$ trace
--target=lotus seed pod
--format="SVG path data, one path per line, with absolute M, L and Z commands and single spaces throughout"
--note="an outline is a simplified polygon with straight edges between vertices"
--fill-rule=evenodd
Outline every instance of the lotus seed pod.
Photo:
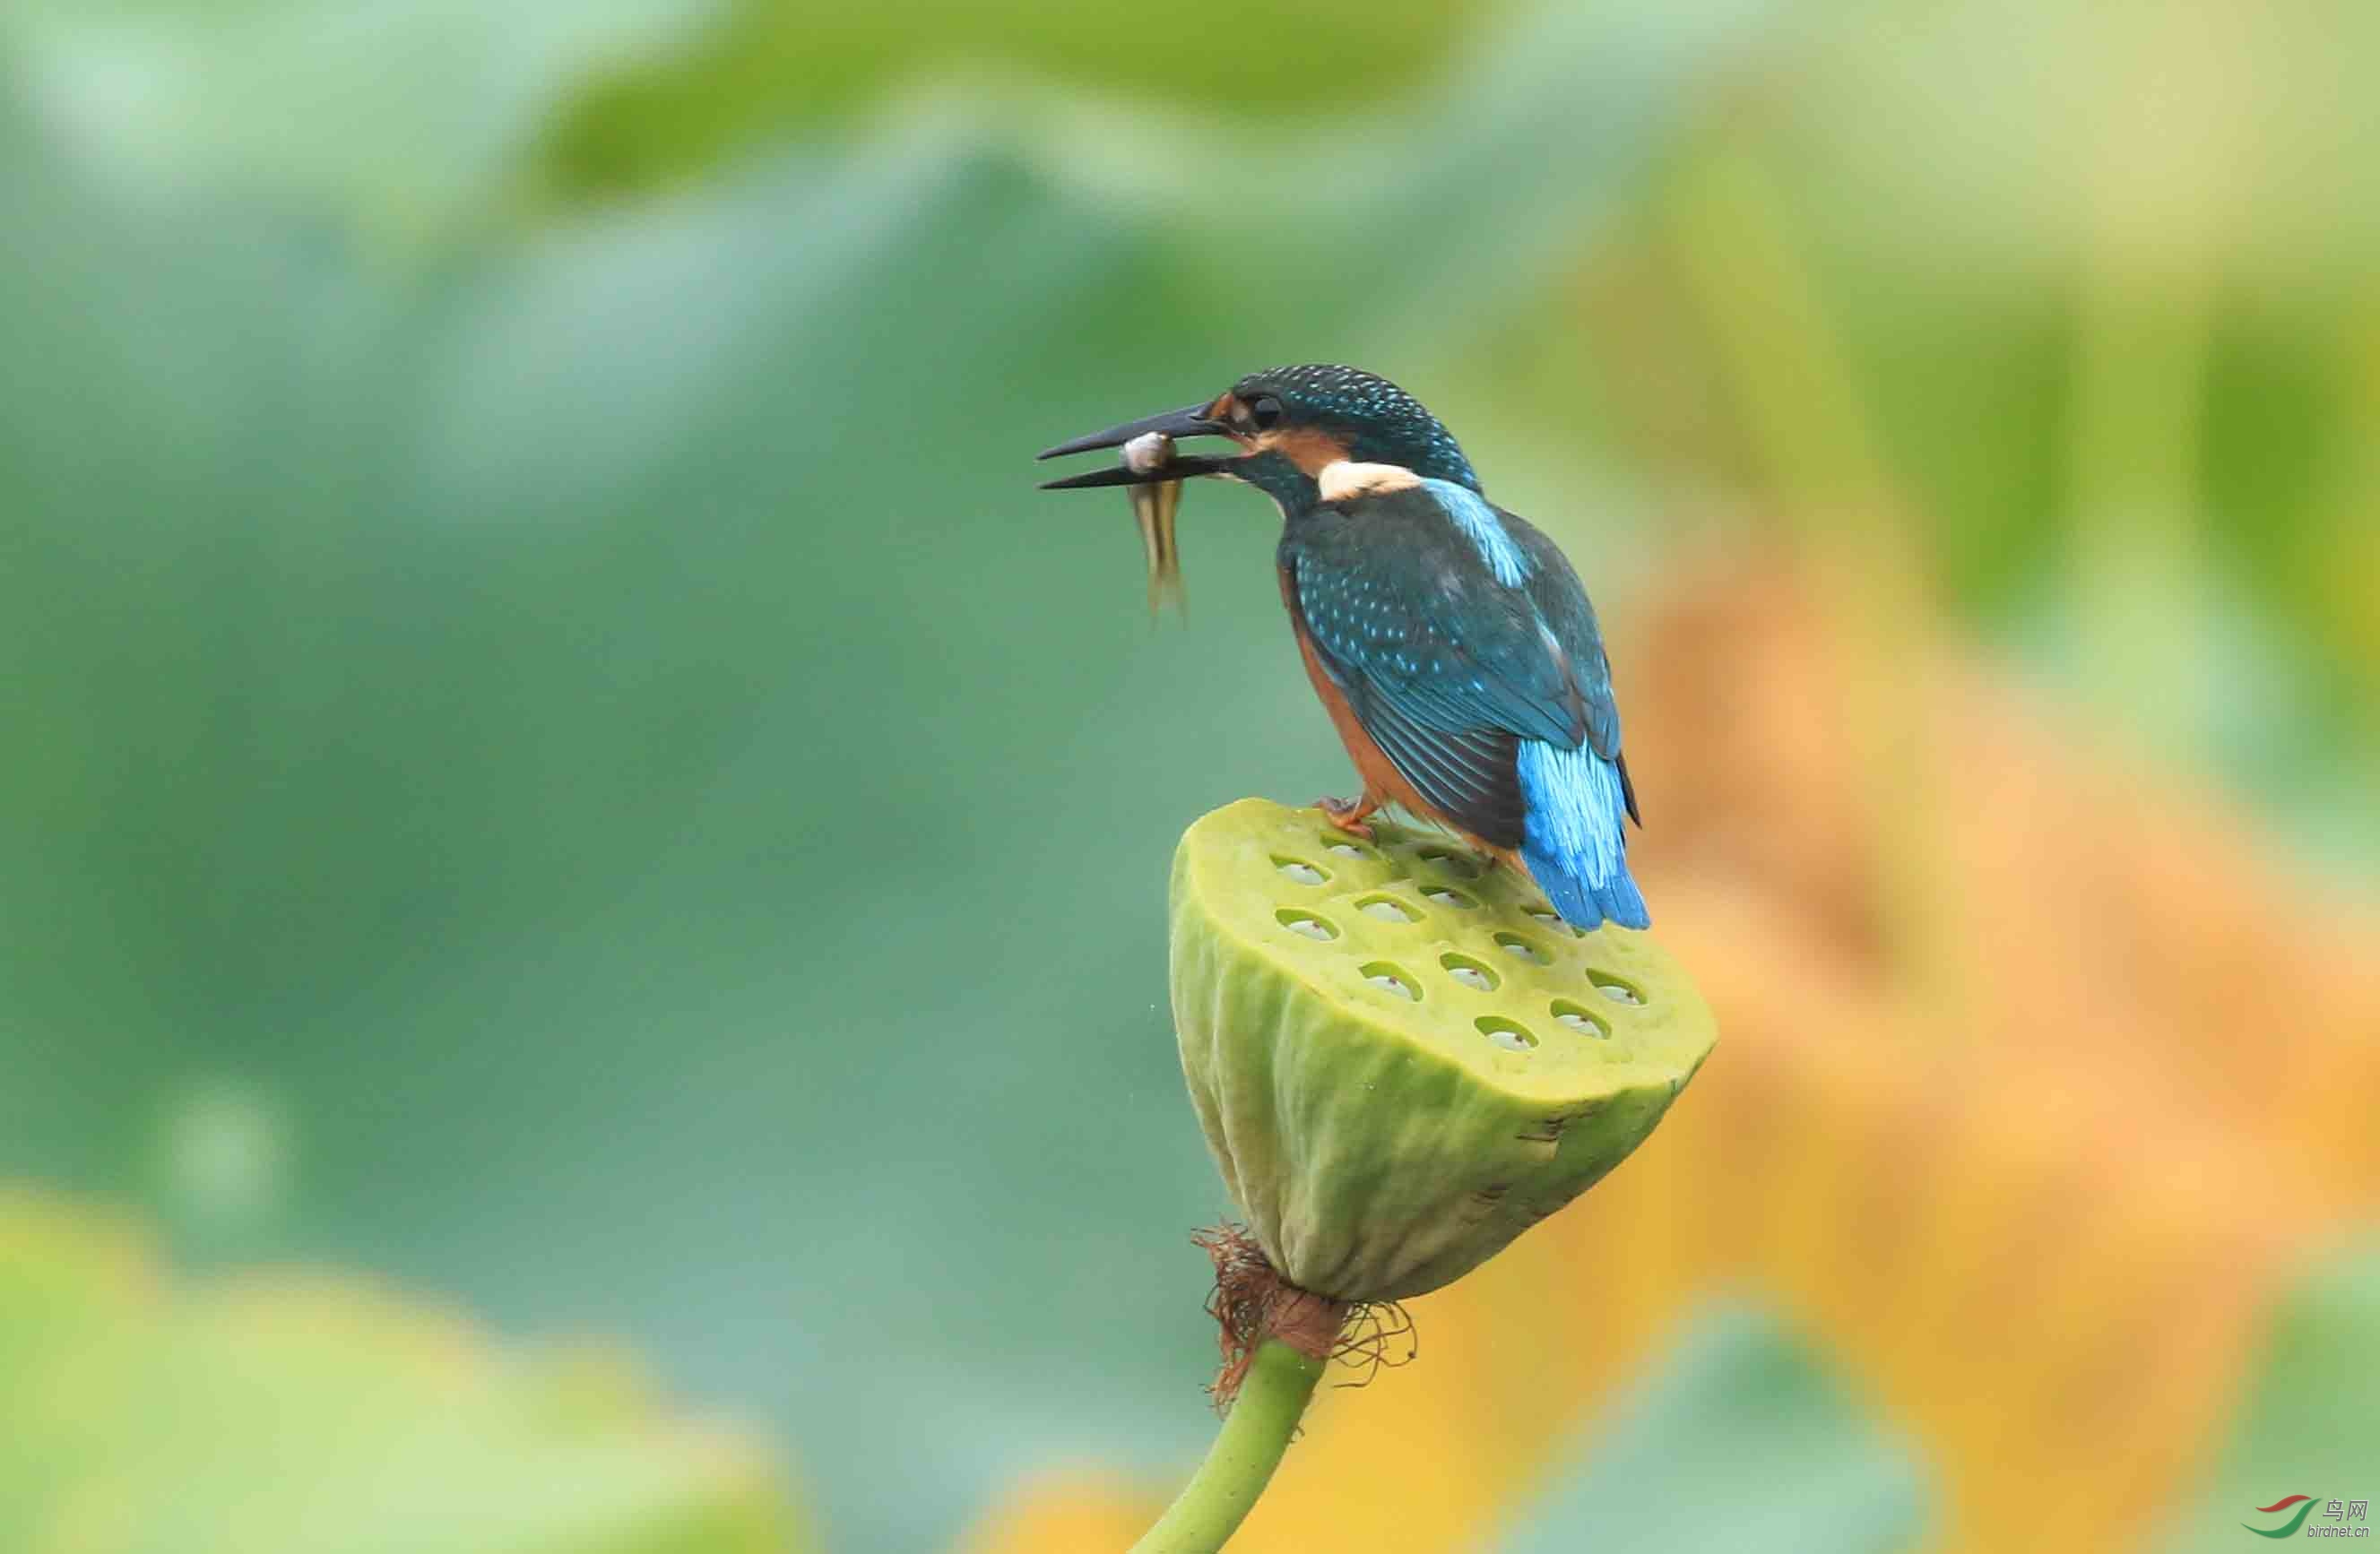
M 1427 1293 L 1461 1276 L 1601 1179 L 1645 1138 L 1711 1050 L 1716 1033 L 1708 1009 L 1676 965 L 1645 934 L 1610 927 L 1585 935 L 1560 921 L 1530 880 L 1511 867 L 1490 867 L 1448 838 L 1378 824 L 1369 844 L 1334 830 L 1319 813 L 1248 798 L 1202 817 L 1181 841 L 1172 876 L 1172 994 L 1182 1059 L 1195 1111 L 1226 1183 L 1272 1263 L 1294 1285 L 1342 1301 L 1388 1301 Z

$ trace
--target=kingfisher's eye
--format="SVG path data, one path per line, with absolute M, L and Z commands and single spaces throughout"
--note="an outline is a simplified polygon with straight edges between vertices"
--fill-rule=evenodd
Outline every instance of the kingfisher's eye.
M 1282 415 L 1282 407 L 1277 398 L 1269 395 L 1259 396 L 1246 403 L 1246 409 L 1250 421 L 1259 431 L 1269 430 L 1280 422 Z

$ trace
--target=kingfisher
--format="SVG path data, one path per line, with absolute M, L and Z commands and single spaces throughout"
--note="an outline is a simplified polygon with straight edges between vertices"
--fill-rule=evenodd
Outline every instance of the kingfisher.
M 1592 604 L 1562 550 L 1532 524 L 1487 500 L 1475 471 L 1449 430 L 1414 397 L 1384 378 L 1345 366 L 1310 363 L 1250 373 L 1213 398 L 1062 443 L 1038 455 L 1044 459 L 1134 443 L 1138 451 L 1199 436 L 1229 438 L 1236 453 L 1128 457 L 1122 465 L 1046 482 L 1045 489 L 1147 486 L 1208 476 L 1239 480 L 1273 498 L 1284 520 L 1276 559 L 1281 592 L 1305 667 L 1364 783 L 1359 798 L 1318 802 L 1339 830 L 1368 840 L 1368 817 L 1390 804 L 1455 832 L 1491 861 L 1526 870 L 1564 920 L 1585 931 L 1609 921 L 1639 930 L 1650 926 L 1646 904 L 1626 865 L 1624 821 L 1642 822 L 1625 759 L 1609 665 Z

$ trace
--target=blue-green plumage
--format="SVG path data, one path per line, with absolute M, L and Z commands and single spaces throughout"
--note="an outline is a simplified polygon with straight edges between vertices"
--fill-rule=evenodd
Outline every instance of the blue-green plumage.
M 1540 530 L 1461 488 L 1432 480 L 1287 511 L 1278 558 L 1293 586 L 1298 624 L 1370 737 L 1439 818 L 1496 848 L 1519 853 L 1564 919 L 1589 928 L 1608 919 L 1642 929 L 1647 911 L 1625 867 L 1622 819 L 1633 810 L 1621 761 L 1618 714 L 1606 656 L 1592 609 L 1566 557 Z
M 1475 473 L 1447 428 L 1408 395 L 1385 380 L 1346 367 L 1314 365 L 1252 373 L 1213 401 L 1059 446 L 1052 454 L 1111 445 L 1148 430 L 1231 435 L 1245 450 L 1239 457 L 1187 460 L 1167 473 L 1230 475 L 1270 494 L 1285 517 L 1278 555 L 1284 600 L 1317 686 L 1366 779 L 1366 797 L 1336 816 L 1350 827 L 1383 802 L 1401 802 L 1525 865 L 1562 917 L 1578 927 L 1649 925 L 1645 901 L 1627 870 L 1623 823 L 1636 815 L 1607 657 L 1592 607 L 1567 557 L 1536 528 L 1487 501 Z M 1115 484 L 1133 476 L 1094 476 L 1062 484 Z

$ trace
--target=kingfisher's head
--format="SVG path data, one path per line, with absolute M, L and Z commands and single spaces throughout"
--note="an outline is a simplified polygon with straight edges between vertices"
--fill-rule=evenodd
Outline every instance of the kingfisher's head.
M 1224 475 L 1257 485 L 1293 512 L 1318 500 L 1318 479 L 1326 467 L 1342 462 L 1398 467 L 1420 478 L 1448 480 L 1477 492 L 1478 480 L 1451 432 L 1418 401 L 1385 378 L 1345 366 L 1313 364 L 1265 370 L 1244 377 L 1213 399 L 1120 425 L 1047 449 L 1041 458 L 1118 446 L 1153 431 L 1174 439 L 1223 435 L 1239 444 L 1240 453 L 1217 456 L 1185 455 L 1145 470 L 1124 465 L 1045 483 L 1048 489 L 1139 484 L 1200 475 Z

